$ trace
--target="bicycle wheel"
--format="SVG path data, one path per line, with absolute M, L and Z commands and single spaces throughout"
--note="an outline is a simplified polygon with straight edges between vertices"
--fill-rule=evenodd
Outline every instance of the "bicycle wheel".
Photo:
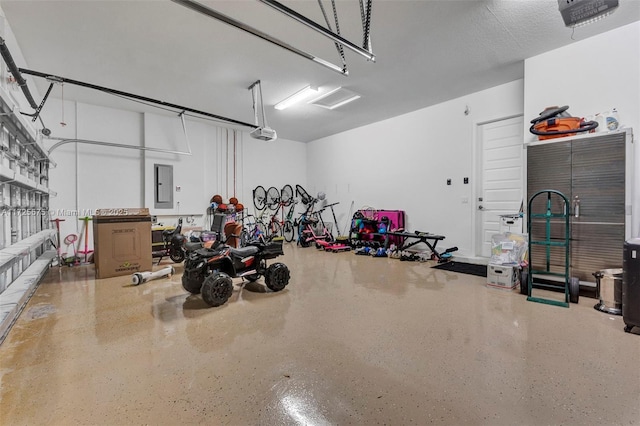
M 256 210 L 263 210 L 265 206 L 266 198 L 266 194 L 267 196 L 265 189 L 261 186 L 257 186 L 253 191 L 253 200 Z
M 298 197 L 300 197 L 301 202 L 306 205 L 310 204 L 313 200 L 313 199 L 303 187 L 299 185 L 296 185 L 296 193 Z
M 275 221 L 273 221 L 268 224 L 268 228 L 267 237 L 272 238 L 280 236 L 282 236 L 282 228 L 279 222 Z
M 295 228 L 293 222 L 289 221 L 285 221 L 284 223 L 283 230 L 283 235 L 285 239 L 287 242 L 291 242 L 294 240 L 295 232 Z
M 287 184 L 282 188 L 281 193 L 281 202 L 282 202 L 284 206 L 288 206 L 292 203 L 293 199 L 293 190 L 292 186 Z
M 266 196 L 266 204 L 269 209 L 274 210 L 279 206 L 280 198 L 280 193 L 278 189 L 274 187 L 270 187 L 267 191 Z

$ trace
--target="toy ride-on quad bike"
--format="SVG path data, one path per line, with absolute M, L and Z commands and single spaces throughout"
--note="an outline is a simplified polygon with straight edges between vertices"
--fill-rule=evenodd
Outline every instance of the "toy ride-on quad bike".
M 262 239 L 250 242 L 247 246 L 239 248 L 233 248 L 221 242 L 210 248 L 202 248 L 189 252 L 185 262 L 182 283 L 184 289 L 193 294 L 201 293 L 204 301 L 212 307 L 223 305 L 231 295 L 233 290 L 232 278 L 241 277 L 253 282 L 264 276 L 266 287 L 275 292 L 283 290 L 288 284 L 290 277 L 290 271 L 284 263 L 277 262 L 267 266 L 267 261 L 284 254 L 281 237 L 271 241 Z

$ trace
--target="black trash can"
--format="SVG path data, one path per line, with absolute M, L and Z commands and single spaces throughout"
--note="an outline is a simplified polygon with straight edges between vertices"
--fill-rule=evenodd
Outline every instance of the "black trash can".
M 623 320 L 625 324 L 625 332 L 630 332 L 635 327 L 640 327 L 640 238 L 635 238 L 625 242 L 624 247 L 623 269 L 622 302 L 622 310 Z

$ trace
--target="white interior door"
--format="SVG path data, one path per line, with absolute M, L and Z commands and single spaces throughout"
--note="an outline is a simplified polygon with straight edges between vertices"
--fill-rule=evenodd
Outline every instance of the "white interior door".
M 479 186 L 476 201 L 476 255 L 484 257 L 490 257 L 491 251 L 491 236 L 500 232 L 500 215 L 514 214 L 519 212 L 523 198 L 524 189 L 523 166 L 523 116 L 502 120 L 480 125 L 478 129 L 478 141 L 480 145 L 478 151 L 478 178 Z

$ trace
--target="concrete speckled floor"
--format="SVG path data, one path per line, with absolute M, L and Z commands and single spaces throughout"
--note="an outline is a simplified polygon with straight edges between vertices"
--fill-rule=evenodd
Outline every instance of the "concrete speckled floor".
M 307 425 L 384 424 L 588 425 L 640 425 L 640 336 L 624 333 L 622 318 L 593 310 L 595 299 L 583 298 L 569 309 L 528 302 L 519 293 L 487 288 L 484 278 L 431 269 L 432 263 L 404 262 L 345 253 L 333 254 L 287 245 L 283 260 L 293 273 L 289 286 L 280 293 L 267 292 L 262 280 L 242 286 L 238 279 L 231 299 L 220 308 L 208 308 L 198 296 L 187 295 L 180 283 L 181 265 L 173 277 L 131 287 L 128 276 L 95 281 L 92 267 L 52 268 L 0 348 L 1 399 L 0 424 L 217 424 L 244 425 L 303 424 Z

